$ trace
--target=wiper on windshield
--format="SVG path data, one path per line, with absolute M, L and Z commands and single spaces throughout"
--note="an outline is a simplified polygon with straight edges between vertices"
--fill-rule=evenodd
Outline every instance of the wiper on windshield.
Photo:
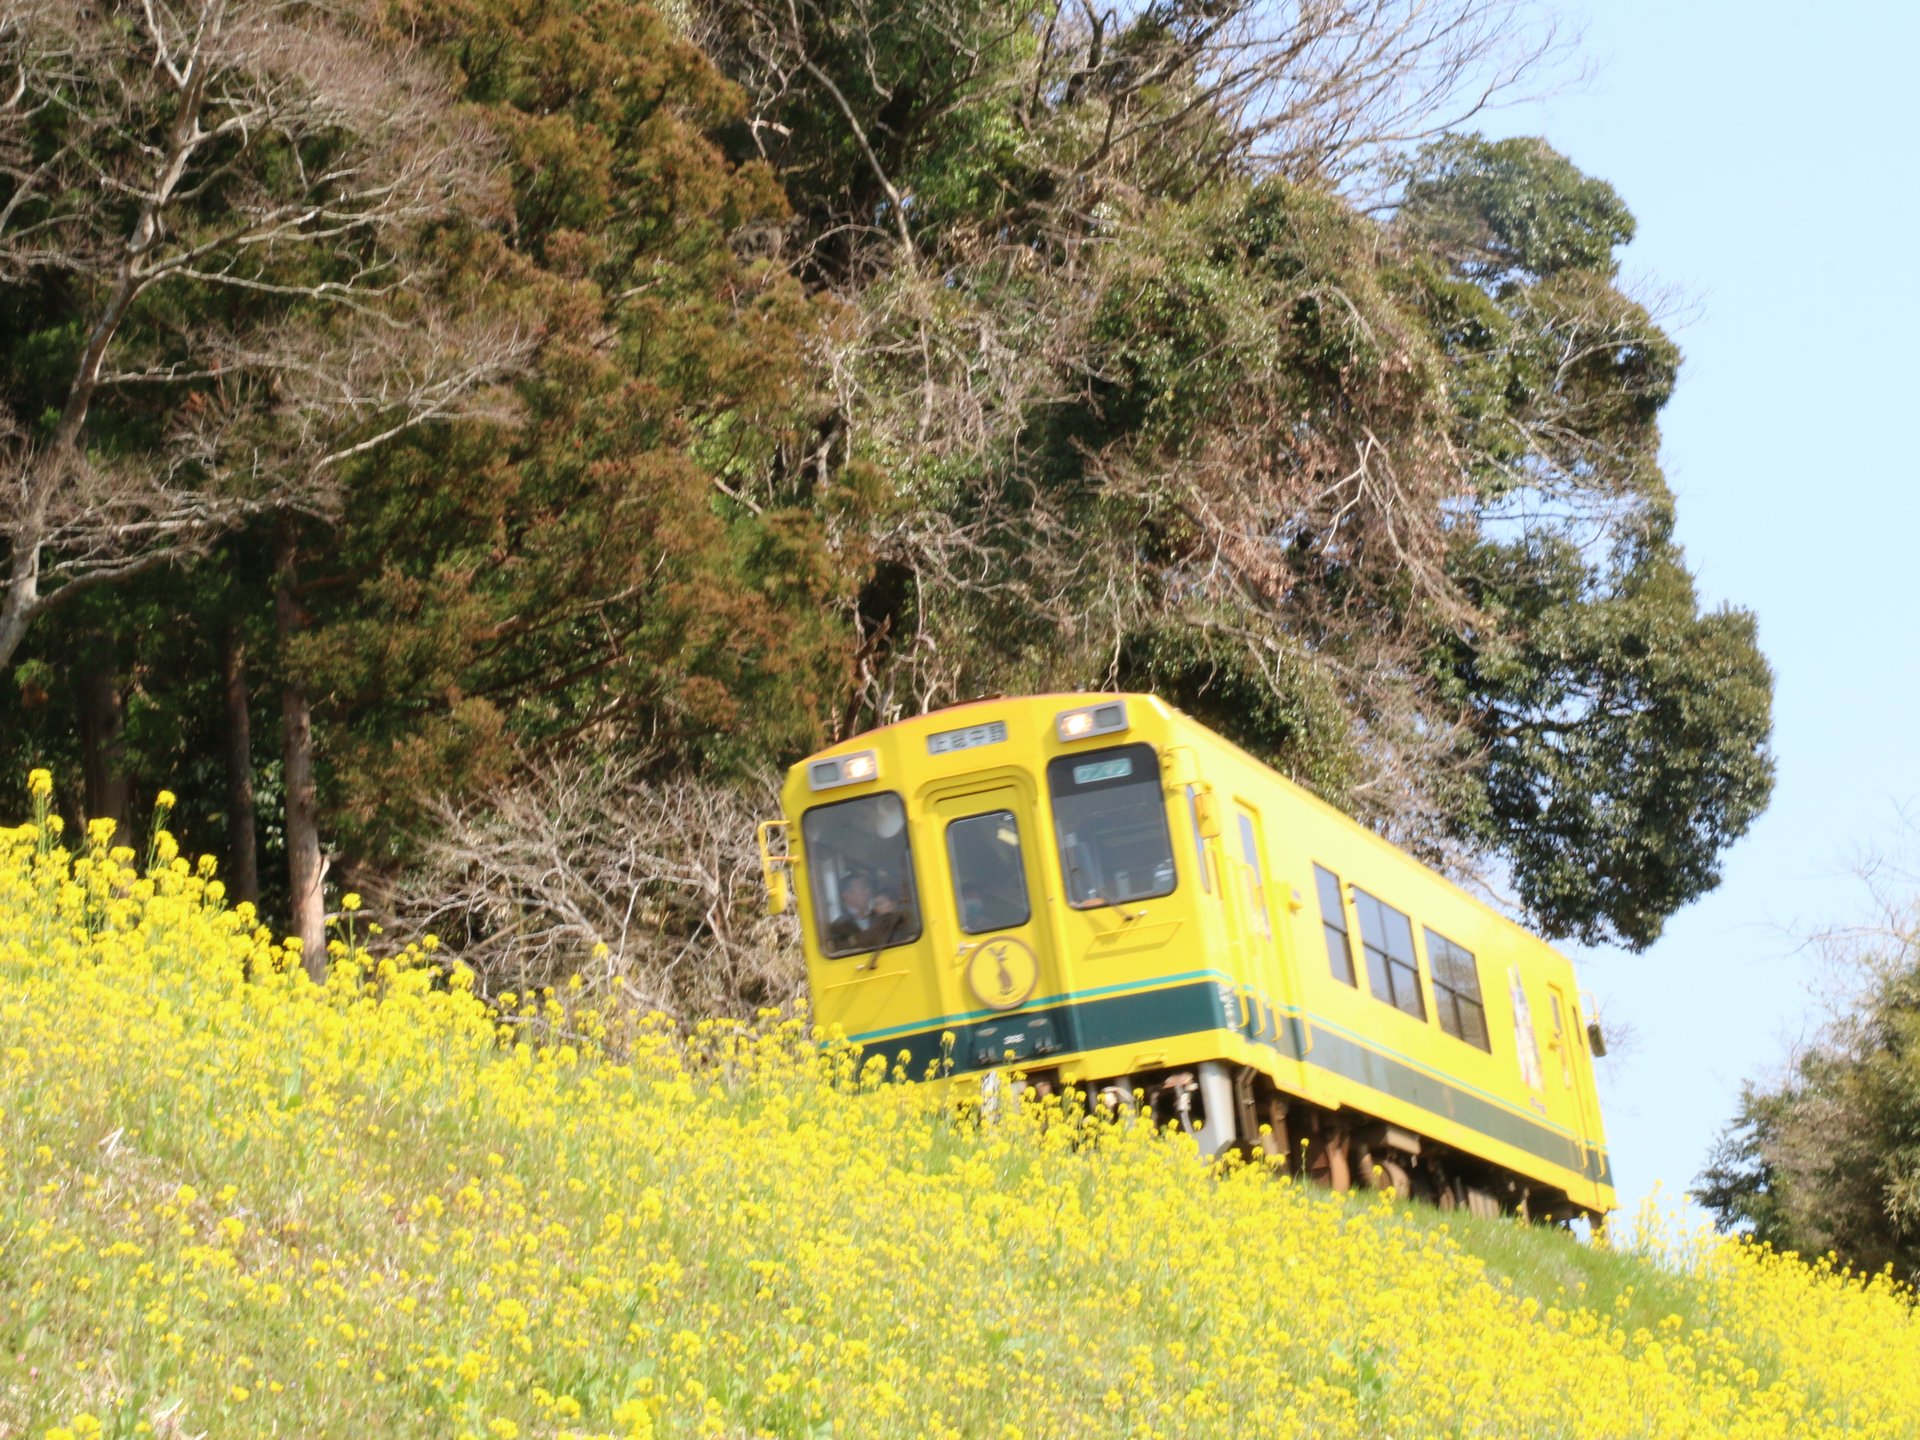
M 1088 882 L 1084 887 L 1089 904 L 1076 904 L 1076 908 L 1084 909 L 1097 908 L 1113 908 L 1120 911 L 1123 924 L 1131 924 L 1144 916 L 1146 912 L 1142 910 L 1130 912 L 1120 908 L 1119 902 L 1107 898 Z M 1069 861 L 1068 871 L 1070 884 L 1077 875 L 1083 883 L 1088 879 L 1086 871 L 1075 861 Z
M 881 954 L 893 941 L 899 930 L 905 915 L 904 909 L 894 909 L 888 913 L 889 923 L 879 942 L 868 959 L 856 967 L 856 972 L 875 969 Z

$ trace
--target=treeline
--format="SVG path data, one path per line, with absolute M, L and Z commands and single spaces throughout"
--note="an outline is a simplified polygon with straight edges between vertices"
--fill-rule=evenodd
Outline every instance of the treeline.
M 164 785 L 183 797 L 173 828 L 314 947 L 341 883 L 386 887 L 400 916 L 484 939 L 531 930 L 553 968 L 585 963 L 603 941 L 661 1003 L 751 1002 L 777 983 L 746 965 L 720 996 L 670 977 L 679 956 L 752 950 L 739 829 L 767 772 L 828 739 L 981 692 L 1113 686 L 1154 690 L 1439 863 L 1500 872 L 1547 933 L 1647 945 L 1768 800 L 1771 679 L 1747 611 L 1702 609 L 1676 543 L 1656 447 L 1680 354 L 1617 273 L 1635 224 L 1618 194 L 1540 141 L 1481 139 L 1472 115 L 1552 47 L 1506 0 L 1363 0 L 1346 6 L 954 4 L 589 0 L 158 0 L 152 5 L 15 0 L 0 23 L 0 774 L 52 767 L 70 817 L 130 819 Z
M 1890 1269 L 1909 1285 L 1920 1285 L 1920 905 L 1909 899 L 1884 904 L 1880 923 L 1866 929 L 1833 933 L 1819 946 L 1844 984 L 1829 1017 L 1771 1081 L 1744 1083 L 1736 1112 L 1695 1185 L 1695 1197 L 1720 1227 L 1813 1258 L 1830 1253 L 1865 1274 Z

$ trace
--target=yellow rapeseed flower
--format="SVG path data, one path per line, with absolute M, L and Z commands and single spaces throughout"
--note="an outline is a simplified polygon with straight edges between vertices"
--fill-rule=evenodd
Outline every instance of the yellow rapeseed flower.
M 69 853 L 0 826 L 0 1165 L 10 1199 L 0 1317 L 41 1316 L 9 1333 L 9 1373 L 39 1372 L 0 1406 L 12 1431 L 44 1440 L 99 1440 L 102 1422 L 64 1407 L 100 1395 L 114 1433 L 516 1438 L 523 1433 L 630 1440 L 669 1435 L 1058 1436 L 1642 1437 L 1646 1440 L 1879 1440 L 1920 1433 L 1920 1320 L 1900 1285 L 1653 1222 L 1600 1248 L 1557 1233 L 1314 1190 L 1254 1162 L 1202 1167 L 1190 1141 L 1143 1120 L 1037 1096 L 990 1116 L 957 1113 L 936 1087 L 886 1084 L 888 1064 L 782 1010 L 683 1030 L 659 1016 L 559 1005 L 543 985 L 489 1003 L 471 969 L 423 945 L 380 957 L 342 938 L 326 985 L 308 983 L 299 954 L 184 859 L 138 872 L 131 851 Z

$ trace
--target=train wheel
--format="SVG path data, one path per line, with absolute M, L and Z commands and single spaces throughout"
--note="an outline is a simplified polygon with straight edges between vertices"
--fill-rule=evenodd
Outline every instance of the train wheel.
M 1407 1170 L 1398 1160 L 1391 1157 L 1374 1158 L 1363 1155 L 1363 1162 L 1367 1170 L 1366 1179 L 1370 1187 L 1377 1191 L 1392 1190 L 1402 1201 L 1411 1197 L 1411 1179 Z
M 1290 1153 L 1289 1132 L 1286 1105 L 1276 1094 L 1268 1096 L 1265 1104 L 1266 1118 L 1266 1133 L 1259 1137 L 1260 1146 L 1267 1156 L 1284 1160 Z
M 1345 1136 L 1338 1136 L 1331 1142 L 1320 1136 L 1307 1141 L 1304 1166 L 1307 1177 L 1326 1188 L 1338 1193 L 1345 1193 L 1353 1187 L 1351 1164 Z

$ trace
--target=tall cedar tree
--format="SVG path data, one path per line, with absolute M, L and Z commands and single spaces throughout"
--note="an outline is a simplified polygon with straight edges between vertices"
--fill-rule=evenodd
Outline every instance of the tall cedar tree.
M 313 704 L 324 837 L 340 862 L 385 864 L 404 853 L 425 795 L 481 793 L 540 756 L 638 755 L 657 773 L 692 761 L 728 765 L 813 744 L 825 695 L 843 684 L 835 579 L 816 519 L 763 493 L 769 456 L 807 413 L 805 349 L 825 317 L 763 252 L 785 204 L 765 166 L 730 164 L 705 137 L 740 113 L 739 95 L 647 7 L 623 3 L 448 3 L 388 6 L 385 43 L 454 73 L 456 101 L 506 157 L 510 222 L 483 211 L 448 216 L 431 239 L 440 295 L 457 308 L 496 315 L 539 346 L 509 418 L 439 424 L 341 470 L 337 505 L 297 522 L 290 632 L 274 643 L 273 523 L 246 525 L 204 566 L 132 579 L 29 639 L 4 698 L 15 768 L 48 761 L 70 776 L 86 768 L 80 725 L 88 674 L 109 675 L 124 718 L 113 740 L 120 767 L 146 794 L 170 784 L 189 801 L 173 822 L 187 844 L 223 854 L 235 873 L 244 812 L 258 814 L 267 900 L 279 908 L 284 774 L 275 754 L 283 680 Z M 251 786 L 229 787 L 218 758 L 231 751 L 238 716 L 252 732 Z M 86 637 L 89 666 L 74 666 L 76 636 Z
M 516 427 L 446 426 L 361 467 L 343 523 L 325 538 L 302 580 L 308 623 L 288 659 L 319 697 L 340 836 L 357 856 L 382 862 L 401 854 L 424 795 L 480 795 L 540 756 L 638 755 L 655 774 L 695 761 L 714 766 L 809 748 L 842 663 L 835 576 L 816 519 L 756 497 L 776 446 L 806 417 L 804 346 L 822 319 L 754 238 L 784 220 L 784 200 L 764 165 L 729 165 L 706 136 L 740 114 L 740 96 L 648 6 L 604 0 L 407 0 L 390 8 L 394 30 L 455 66 L 462 98 L 506 144 L 514 215 L 508 236 L 462 236 L 475 289 L 507 294 L 542 340 Z
M 355 500 L 309 584 L 312 623 L 293 660 L 325 693 L 336 794 L 362 847 L 393 844 L 419 794 L 484 792 L 529 756 L 575 748 L 648 755 L 658 768 L 804 750 L 818 738 L 823 695 L 838 682 L 842 639 L 831 617 L 837 582 L 813 516 L 772 502 L 762 487 L 776 445 L 807 417 L 805 346 L 821 318 L 755 239 L 784 220 L 780 189 L 764 165 L 729 165 L 706 136 L 741 112 L 740 95 L 648 6 L 590 0 L 410 0 L 391 7 L 393 29 L 454 63 L 466 102 L 505 143 L 514 202 L 511 233 L 470 237 L 475 283 L 507 292 L 544 339 L 516 427 L 450 426 L 385 455 L 355 475 Z

